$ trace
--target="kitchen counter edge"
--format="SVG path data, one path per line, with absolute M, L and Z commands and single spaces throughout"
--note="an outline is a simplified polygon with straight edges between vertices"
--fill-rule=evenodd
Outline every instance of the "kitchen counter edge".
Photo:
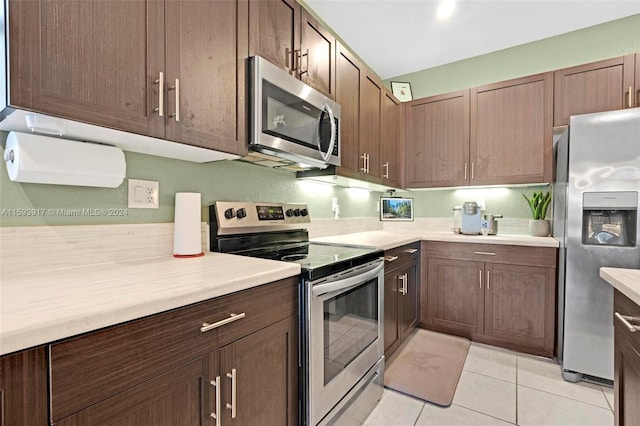
M 600 277 L 635 303 L 640 306 L 640 269 L 630 269 L 606 267 L 600 267 Z

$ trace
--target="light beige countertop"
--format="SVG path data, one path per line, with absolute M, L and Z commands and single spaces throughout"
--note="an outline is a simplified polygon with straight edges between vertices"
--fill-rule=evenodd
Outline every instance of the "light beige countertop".
M 2 276 L 0 296 L 0 355 L 47 343 L 79 334 L 224 295 L 300 274 L 299 264 L 207 252 L 204 257 L 177 259 L 171 256 L 164 256 L 120 262 L 115 262 L 36 273 L 19 273 Z
M 490 236 L 455 234 L 451 232 L 427 231 L 416 230 L 410 232 L 372 231 L 315 238 L 311 241 L 318 242 L 367 246 L 387 250 L 417 241 L 431 241 L 456 242 L 532 246 L 541 247 L 552 247 L 557 248 L 559 245 L 558 241 L 551 237 L 534 237 L 527 235 L 505 234 L 501 234 Z
M 637 304 L 640 305 L 640 269 L 626 269 L 620 268 L 602 267 L 600 270 L 600 277 L 601 277 L 615 288 Z

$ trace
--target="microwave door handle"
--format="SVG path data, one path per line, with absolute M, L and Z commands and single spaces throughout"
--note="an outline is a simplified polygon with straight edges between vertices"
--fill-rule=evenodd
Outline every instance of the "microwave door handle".
M 321 146 L 321 140 L 319 136 L 319 130 L 318 135 L 317 141 L 318 145 L 318 150 L 325 162 L 329 162 L 328 161 L 333 151 L 335 143 L 335 139 L 337 131 L 337 127 L 335 123 L 334 116 L 332 110 L 326 102 L 322 110 L 327 112 L 329 116 L 331 128 L 330 144 L 326 153 L 323 152 Z M 321 122 L 317 125 L 321 127 Z
M 312 293 L 315 298 L 331 292 L 344 292 L 344 291 L 362 284 L 367 281 L 377 276 L 384 267 L 384 263 L 380 263 L 378 266 L 364 273 L 355 276 L 340 280 L 316 285 L 312 287 Z

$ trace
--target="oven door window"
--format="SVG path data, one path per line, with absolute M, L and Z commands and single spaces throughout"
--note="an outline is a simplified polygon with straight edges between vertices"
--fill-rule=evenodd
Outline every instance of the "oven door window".
M 355 288 L 328 299 L 323 302 L 324 362 L 324 385 L 328 383 L 344 369 L 378 338 L 378 279 L 375 278 Z
M 329 116 L 324 109 L 320 109 L 272 84 L 268 80 L 263 80 L 262 87 L 263 92 L 262 119 L 262 132 L 266 134 L 314 149 L 321 148 L 324 153 L 328 150 L 331 140 L 331 128 Z M 336 126 L 338 121 L 336 117 Z

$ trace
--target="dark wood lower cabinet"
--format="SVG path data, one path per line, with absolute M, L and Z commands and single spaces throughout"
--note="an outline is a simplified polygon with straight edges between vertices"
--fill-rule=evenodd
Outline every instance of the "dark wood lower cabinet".
M 640 307 L 617 290 L 614 294 L 614 312 L 624 316 L 628 322 L 637 331 L 631 332 L 619 318 L 614 318 L 614 409 L 616 426 L 634 426 L 640 424 L 640 335 Z
M 48 425 L 47 359 L 45 346 L 0 357 L 0 425 L 3 426 Z
M 427 267 L 426 280 L 421 291 L 425 300 L 420 303 L 427 308 L 421 315 L 421 326 L 436 331 L 467 337 L 472 340 L 553 358 L 555 346 L 556 276 L 557 249 L 553 248 L 461 243 L 427 242 L 424 256 Z
M 420 266 L 419 262 L 420 256 L 420 242 L 385 251 L 384 306 L 384 345 L 385 357 L 389 358 L 397 349 L 405 338 L 409 335 L 418 324 L 419 312 L 419 288 Z

